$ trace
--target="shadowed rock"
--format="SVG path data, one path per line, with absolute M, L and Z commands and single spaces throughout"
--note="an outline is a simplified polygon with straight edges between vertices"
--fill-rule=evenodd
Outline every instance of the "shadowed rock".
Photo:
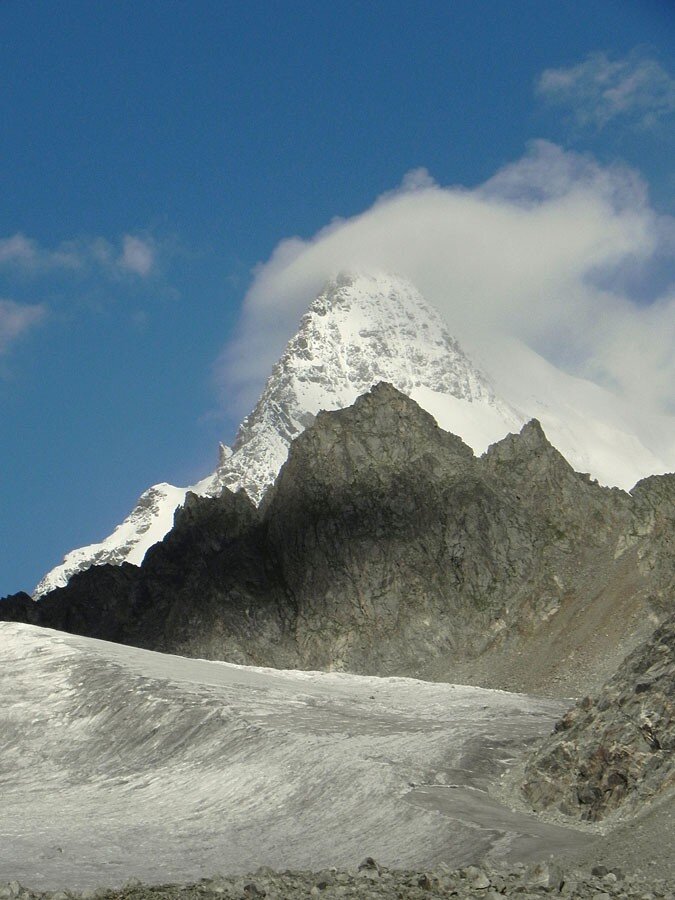
M 605 488 L 571 468 L 534 421 L 476 458 L 460 438 L 440 430 L 432 416 L 390 385 L 381 383 L 344 410 L 323 413 L 293 442 L 288 459 L 259 511 L 242 492 L 208 499 L 189 495 L 168 536 L 148 552 L 142 566 L 97 566 L 73 577 L 66 587 L 52 592 L 37 604 L 20 595 L 0 603 L 0 616 L 149 648 L 236 662 L 303 668 L 341 668 L 358 673 L 466 680 L 481 684 L 554 693 L 592 689 L 653 626 L 645 612 L 662 610 L 672 575 L 671 555 L 673 475 L 643 481 L 633 494 Z

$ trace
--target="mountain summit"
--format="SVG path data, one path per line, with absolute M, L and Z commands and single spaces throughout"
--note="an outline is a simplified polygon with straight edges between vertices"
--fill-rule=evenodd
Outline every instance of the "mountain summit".
M 290 442 L 312 422 L 318 411 L 345 408 L 379 381 L 387 381 L 434 414 L 441 426 L 458 433 L 479 453 L 510 430 L 518 430 L 525 420 L 497 398 L 486 376 L 475 367 L 444 325 L 438 313 L 407 280 L 391 275 L 341 275 L 329 282 L 310 307 L 268 379 L 258 403 L 240 427 L 231 450 L 221 444 L 219 464 L 213 474 L 185 489 L 162 483 L 146 490 L 129 516 L 103 541 L 73 551 L 41 580 L 34 592 L 37 597 L 65 584 L 73 573 L 97 564 L 129 562 L 139 565 L 149 547 L 161 539 L 172 526 L 175 509 L 184 502 L 187 491 L 204 496 L 215 496 L 225 487 L 235 491 L 243 488 L 257 505 L 287 457 Z
M 461 435 L 477 453 L 512 429 L 519 429 L 525 420 L 497 398 L 488 378 L 474 365 L 448 331 L 438 313 L 407 280 L 391 275 L 341 275 L 329 282 L 301 320 L 298 332 L 288 343 L 252 413 L 243 422 L 234 442 L 232 456 L 220 464 L 212 479 L 197 491 L 212 494 L 224 486 L 234 491 L 243 487 L 257 505 L 287 457 L 290 442 L 312 423 L 318 411 L 346 408 L 378 382 L 387 382 L 431 412 L 443 427 Z
M 35 591 L 36 598 L 66 583 L 73 573 L 101 563 L 141 563 L 148 548 L 163 538 L 173 525 L 175 509 L 183 503 L 188 491 L 201 496 L 218 496 L 225 486 L 233 491 L 243 489 L 257 506 L 286 459 L 291 441 L 313 422 L 319 411 L 346 408 L 378 382 L 388 382 L 434 416 L 440 427 L 460 436 L 478 454 L 510 432 L 518 432 L 531 417 L 540 419 L 551 441 L 578 470 L 588 471 L 603 483 L 629 488 L 640 478 L 668 468 L 638 440 L 615 409 L 616 398 L 595 385 L 567 376 L 524 347 L 495 369 L 497 379 L 491 378 L 466 355 L 435 309 L 408 280 L 389 274 L 342 274 L 329 282 L 310 306 L 269 377 L 258 403 L 241 425 L 231 449 L 221 444 L 218 467 L 211 475 L 186 489 L 162 483 L 146 490 L 129 516 L 104 541 L 73 551 L 41 580 Z M 485 361 L 488 366 L 498 361 L 494 353 Z

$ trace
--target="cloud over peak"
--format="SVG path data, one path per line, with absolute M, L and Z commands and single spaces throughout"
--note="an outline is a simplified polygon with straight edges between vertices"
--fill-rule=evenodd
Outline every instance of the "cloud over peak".
M 379 198 L 369 209 L 349 219 L 332 222 L 310 239 L 290 238 L 279 243 L 268 262 L 259 266 L 245 300 L 239 331 L 218 362 L 218 377 L 226 387 L 233 413 L 246 413 L 307 306 L 328 278 L 341 270 L 396 272 L 414 283 L 443 313 L 451 330 L 466 342 L 517 338 L 573 373 L 587 376 L 658 409 L 672 409 L 675 402 L 675 291 L 662 292 L 650 305 L 620 285 L 627 271 L 648 282 L 651 262 L 657 254 L 665 254 L 674 222 L 651 209 L 645 185 L 636 172 L 624 166 L 603 167 L 590 156 L 567 152 L 547 141 L 534 142 L 523 158 L 507 166 L 477 189 L 439 187 L 426 175 L 404 179 L 401 188 Z M 671 274 L 675 275 L 671 248 Z

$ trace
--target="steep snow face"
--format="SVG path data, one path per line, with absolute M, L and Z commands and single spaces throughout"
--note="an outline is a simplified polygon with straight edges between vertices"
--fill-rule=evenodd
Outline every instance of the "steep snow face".
M 232 456 L 219 466 L 213 479 L 202 484 L 208 494 L 222 489 L 223 485 L 233 490 L 243 487 L 257 504 L 286 459 L 290 442 L 310 424 L 319 411 L 345 408 L 378 382 L 387 381 L 434 414 L 442 428 L 459 434 L 477 452 L 483 452 L 489 444 L 524 424 L 525 418 L 497 398 L 486 376 L 475 367 L 446 328 L 439 315 L 410 283 L 390 275 L 341 276 L 330 283 L 312 304 L 271 375 L 253 412 L 244 420 L 235 441 Z
M 651 421 L 607 391 L 587 381 L 566 375 L 524 346 L 505 341 L 498 347 L 492 346 L 478 369 L 450 334 L 439 315 L 409 282 L 389 274 L 340 275 L 315 299 L 273 371 L 255 408 L 241 425 L 232 449 L 222 446 L 216 471 L 189 489 L 160 484 L 145 492 L 128 518 L 104 541 L 72 552 L 39 582 L 34 597 L 64 585 L 72 574 L 93 564 L 130 562 L 139 564 L 150 546 L 160 540 L 172 526 L 175 508 L 183 502 L 187 489 L 203 495 L 219 494 L 225 486 L 234 491 L 243 488 L 257 504 L 287 458 L 289 443 L 312 422 L 319 410 L 343 409 L 381 380 L 389 382 L 432 414 L 442 428 L 459 435 L 478 453 L 536 416 L 550 439 L 576 470 L 588 472 L 604 484 L 630 489 L 641 477 L 675 469 L 675 416 Z
M 66 584 L 72 574 L 95 564 L 129 562 L 140 564 L 148 548 L 163 538 L 173 523 L 173 514 L 188 490 L 204 495 L 218 494 L 225 486 L 234 491 L 243 488 L 257 504 L 285 461 L 291 441 L 312 422 L 319 410 L 343 409 L 378 382 L 386 380 L 430 411 L 442 427 L 458 434 L 477 452 L 523 424 L 526 418 L 496 398 L 489 380 L 474 366 L 445 327 L 438 314 L 408 281 L 389 275 L 340 276 L 328 285 L 308 310 L 268 380 L 257 406 L 241 425 L 232 449 L 222 446 L 217 471 L 186 489 L 160 483 L 144 493 L 130 515 L 104 541 L 73 551 L 41 580 L 34 592 L 35 598 Z
M 176 487 L 166 483 L 161 483 L 150 488 L 143 493 L 129 516 L 105 540 L 68 552 L 62 563 L 46 574 L 36 587 L 33 596 L 37 598 L 58 587 L 63 587 L 75 572 L 106 563 L 118 565 L 125 561 L 139 566 L 148 548 L 161 540 L 172 527 L 174 512 L 184 501 L 188 488 Z

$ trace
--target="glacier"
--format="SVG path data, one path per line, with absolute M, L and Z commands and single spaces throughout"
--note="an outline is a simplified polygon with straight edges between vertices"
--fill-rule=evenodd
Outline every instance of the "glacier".
M 528 812 L 513 811 L 498 798 L 501 776 L 528 745 L 548 732 L 565 703 L 517 694 L 406 679 L 264 669 L 178 657 L 4 621 L 0 626 L 5 671 L 0 685 L 3 737 L 0 758 L 4 810 L 0 824 L 0 882 L 16 879 L 38 890 L 81 890 L 117 886 L 134 877 L 150 883 L 193 881 L 218 871 L 241 874 L 263 865 L 284 868 L 355 867 L 367 853 L 391 867 L 428 867 L 443 861 L 455 867 L 486 853 L 497 859 L 536 859 L 563 848 L 579 849 L 590 841 L 587 833 L 542 822 Z

